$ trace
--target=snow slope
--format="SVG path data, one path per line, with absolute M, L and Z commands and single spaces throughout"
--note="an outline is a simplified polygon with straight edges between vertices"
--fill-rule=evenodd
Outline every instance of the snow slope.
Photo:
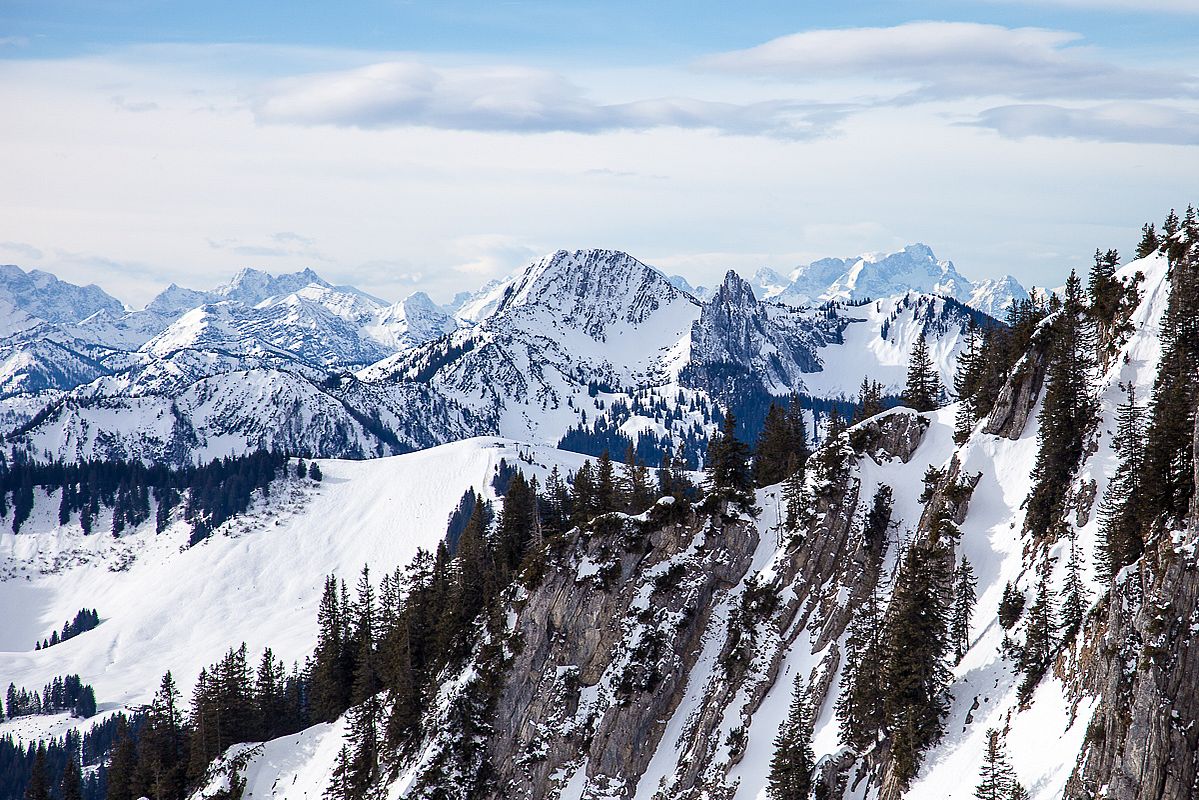
M 108 522 L 102 515 L 92 536 L 83 535 L 76 520 L 64 527 L 57 524 L 57 495 L 43 498 L 20 534 L 0 533 L 0 605 L 6 613 L 0 628 L 0 682 L 38 689 L 56 675 L 74 673 L 94 686 L 101 712 L 148 702 L 162 674 L 169 668 L 187 697 L 200 669 L 245 641 L 254 660 L 267 645 L 288 665 L 306 658 L 316 643 L 316 610 L 326 574 L 335 574 L 352 584 L 365 563 L 377 577 L 407 563 L 419 548 L 433 549 L 445 534 L 447 518 L 467 488 L 473 487 L 494 498 L 490 482 L 502 458 L 543 480 L 552 466 L 574 471 L 584 457 L 497 439 L 470 439 L 408 455 L 364 461 L 319 461 L 325 479 L 320 483 L 292 478 L 276 483 L 269 500 L 259 500 L 250 515 L 233 519 L 197 546 L 184 548 L 190 531 L 181 521 L 157 536 L 152 521 L 115 539 L 106 533 Z M 100 627 L 45 650 L 34 652 L 33 645 L 84 607 L 96 607 L 102 620 Z M 0 731 L 39 735 L 61 731 L 63 725 L 91 725 L 59 715 L 0 722 Z

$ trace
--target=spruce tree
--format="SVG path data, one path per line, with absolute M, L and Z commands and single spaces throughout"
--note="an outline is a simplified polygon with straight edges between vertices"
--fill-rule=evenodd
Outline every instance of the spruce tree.
M 25 800 L 51 800 L 50 786 L 46 763 L 47 755 L 45 744 L 39 742 L 34 758 L 31 770 L 30 779 L 24 795 Z
M 326 580 L 317 615 L 318 635 L 311 680 L 312 710 L 317 719 L 331 723 L 349 706 L 349 676 L 345 671 L 344 613 L 348 613 L 348 609 L 344 609 L 337 590 L 337 581 L 330 575 Z
M 589 460 L 585 460 L 575 474 L 572 482 L 573 486 L 573 495 L 571 524 L 576 527 L 581 527 L 587 524 L 597 512 L 596 505 L 594 468 Z
M 924 412 L 935 410 L 939 405 L 942 388 L 939 376 L 930 356 L 926 338 L 922 330 L 918 336 L 910 356 L 906 382 L 902 397 L 904 404 L 917 411 Z
M 791 533 L 796 533 L 807 528 L 811 520 L 811 498 L 806 487 L 804 470 L 796 469 L 785 481 L 783 487 L 783 499 L 785 504 L 784 521 L 784 528 Z
M 980 800 L 1010 800 L 1012 787 L 1016 784 L 1015 775 L 1008 761 L 999 731 L 990 728 L 987 732 L 987 746 L 984 756 L 984 761 L 980 773 L 980 781 L 975 789 L 974 796 Z
M 855 609 L 848 627 L 842 671 L 841 690 L 835 708 L 843 742 L 859 752 L 865 752 L 877 742 L 886 724 L 884 709 L 884 684 L 885 646 L 883 608 L 877 583 Z
M 1056 632 L 1055 609 L 1043 575 L 1038 584 L 1037 593 L 1033 603 L 1029 610 L 1025 631 L 1025 643 L 1020 653 L 1019 668 L 1024 677 L 1019 689 L 1021 701 L 1027 701 L 1049 665 L 1056 648 Z
M 864 377 L 859 389 L 859 398 L 851 422 L 855 424 L 870 418 L 883 411 L 882 394 L 884 387 L 878 382 Z
M 1137 259 L 1144 258 L 1156 252 L 1160 245 L 1160 242 L 1154 224 L 1146 222 L 1142 228 L 1142 237 L 1137 247 L 1136 254 Z
M 123 714 L 118 719 L 114 743 L 108 766 L 106 800 L 134 800 L 131 789 L 137 764 L 136 747 Z
M 615 469 L 608 450 L 604 449 L 597 463 L 595 492 L 596 508 L 596 514 L 605 514 L 623 510 L 625 503 L 615 473 Z
M 956 571 L 954 587 L 954 604 L 951 628 L 955 663 L 960 662 L 969 647 L 970 620 L 976 600 L 976 587 L 977 583 L 972 566 L 964 554 Z
M 954 377 L 954 389 L 959 402 L 959 408 L 955 415 L 954 441 L 960 444 L 964 443 L 982 414 L 982 386 L 987 365 L 983 345 L 983 334 L 972 318 L 967 332 L 965 344 L 958 357 Z
M 1061 620 L 1063 631 L 1063 639 L 1070 639 L 1081 627 L 1087 603 L 1087 594 L 1082 575 L 1081 553 L 1077 543 L 1077 531 L 1071 526 L 1067 525 L 1068 555 L 1066 566 L 1066 578 L 1062 593 Z
M 705 487 L 710 496 L 739 504 L 744 508 L 752 508 L 754 500 L 753 487 L 749 465 L 749 448 L 735 436 L 736 419 L 731 410 L 725 416 L 721 434 L 714 438 L 709 446 L 707 463 L 705 463 Z
M 807 456 L 802 419 L 796 410 L 788 411 L 772 401 L 766 416 L 754 451 L 753 472 L 755 485 L 761 487 L 782 482 L 797 469 L 801 467 Z
M 810 710 L 807 702 L 801 673 L 797 672 L 794 682 L 792 699 L 788 714 L 775 740 L 775 752 L 771 762 L 767 792 L 771 800 L 808 800 L 812 789 L 812 776 L 815 759 L 811 742 L 813 725 Z
M 1061 515 L 1073 474 L 1082 457 L 1085 439 L 1095 420 L 1098 410 L 1091 383 L 1094 366 L 1093 341 L 1079 277 L 1072 271 L 1067 280 L 1064 299 L 1052 325 L 1043 404 L 1038 418 L 1037 457 L 1032 477 L 1034 485 L 1027 502 L 1026 528 L 1041 536 L 1047 535 L 1054 519 Z
M 60 785 L 60 800 L 82 800 L 83 794 L 82 776 L 79 761 L 79 753 L 73 748 L 67 748 L 67 762 L 64 769 Z
M 1150 406 L 1150 419 L 1146 438 L 1143 495 L 1138 501 L 1146 527 L 1155 523 L 1162 527 L 1173 526 L 1186 515 L 1194 492 L 1193 446 L 1196 408 L 1199 403 L 1199 243 L 1198 239 L 1179 234 L 1170 241 L 1170 294 L 1161 332 L 1162 350 Z
M 943 588 L 952 583 L 952 576 L 945 574 L 947 554 L 943 544 L 912 544 L 904 556 L 887 619 L 884 675 L 885 695 L 883 707 L 891 737 L 892 768 L 900 784 L 906 787 L 917 774 L 925 750 L 941 737 L 944 730 L 943 717 L 950 674 L 944 660 L 949 646 L 948 613 Z
M 147 789 L 156 800 L 168 800 L 182 797 L 184 793 L 186 764 L 185 751 L 185 731 L 179 701 L 180 695 L 169 670 L 162 678 L 159 688 L 148 709 L 145 722 L 140 734 L 139 751 L 139 771 L 144 777 Z
M 1113 442 L 1118 463 L 1100 503 L 1100 550 L 1097 556 L 1097 571 L 1102 579 L 1109 580 L 1118 570 L 1139 558 L 1144 548 L 1142 536 L 1144 461 L 1144 406 L 1137 404 L 1135 383 L 1131 381 L 1120 386 L 1126 392 L 1125 401 L 1116 408 L 1116 431 Z

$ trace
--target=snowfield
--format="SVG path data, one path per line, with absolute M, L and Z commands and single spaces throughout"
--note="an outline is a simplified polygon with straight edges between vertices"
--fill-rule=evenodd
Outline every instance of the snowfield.
M 543 481 L 552 467 L 574 471 L 586 457 L 494 438 L 476 438 L 401 456 L 363 461 L 319 460 L 323 481 L 289 479 L 276 482 L 270 500 L 258 502 L 249 515 L 233 519 L 197 546 L 185 548 L 190 529 L 180 522 L 156 536 L 153 520 L 115 539 L 107 533 L 110 517 L 102 514 L 92 535 L 84 536 L 76 519 L 66 527 L 57 524 L 57 499 L 37 503 L 34 516 L 16 536 L 6 523 L 0 540 L 0 609 L 0 682 L 38 690 L 55 676 L 75 673 L 94 687 L 101 712 L 148 703 L 163 673 L 170 669 L 187 699 L 200 670 L 245 641 L 253 664 L 267 645 L 289 666 L 311 654 L 316 638 L 316 610 L 326 575 L 335 574 L 352 585 L 364 564 L 369 564 L 376 579 L 409 561 L 419 548 L 434 549 L 445 534 L 448 517 L 466 490 L 473 487 L 494 499 L 490 483 L 502 459 Z M 97 628 L 45 650 L 33 651 L 34 644 L 84 607 L 97 609 L 102 621 Z M 0 722 L 0 732 L 26 737 L 60 734 L 67 724 L 87 728 L 93 723 L 57 715 Z

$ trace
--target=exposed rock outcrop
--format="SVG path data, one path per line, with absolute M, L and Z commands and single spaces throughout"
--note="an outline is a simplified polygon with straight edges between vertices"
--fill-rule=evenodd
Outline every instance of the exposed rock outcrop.
M 1034 336 L 1030 349 L 1017 364 L 1001 389 L 983 428 L 984 433 L 1001 436 L 1010 439 L 1019 439 L 1034 408 L 1044 381 L 1047 363 L 1048 339 L 1041 330 Z
M 1193 507 L 1185 529 L 1160 538 L 1148 548 L 1143 560 L 1119 573 L 1108 598 L 1088 621 L 1080 660 L 1082 690 L 1100 698 L 1089 728 L 1085 745 L 1065 795 L 1071 800 L 1105 797 L 1114 800 L 1179 800 L 1199 794 L 1199 610 L 1199 508 Z

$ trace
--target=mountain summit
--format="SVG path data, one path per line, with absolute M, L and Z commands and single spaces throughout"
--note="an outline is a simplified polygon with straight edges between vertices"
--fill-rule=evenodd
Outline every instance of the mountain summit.
M 974 283 L 959 273 L 951 261 L 938 259 L 927 244 L 913 243 L 896 252 L 866 254 L 849 258 L 825 258 L 797 267 L 786 279 L 770 268 L 762 268 L 754 275 L 754 283 L 763 298 L 796 305 L 814 305 L 832 300 L 849 301 L 890 297 L 910 291 L 947 296 L 1001 319 L 1012 301 L 1027 299 L 1028 292 L 1011 276 Z

